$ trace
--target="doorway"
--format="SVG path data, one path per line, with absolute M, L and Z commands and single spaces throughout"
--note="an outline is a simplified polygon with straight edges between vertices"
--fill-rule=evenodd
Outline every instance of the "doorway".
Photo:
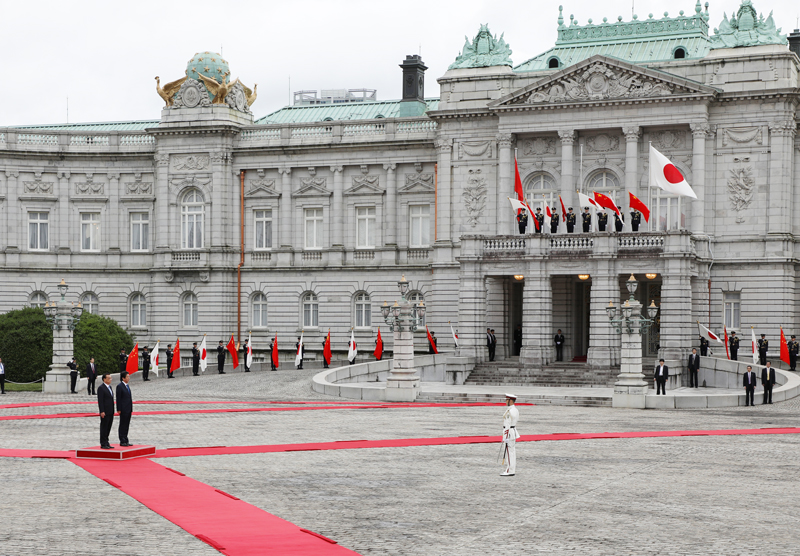
M 591 312 L 590 308 L 591 294 L 591 279 L 584 281 L 579 281 L 575 283 L 575 305 L 574 303 L 575 318 L 573 322 L 573 336 L 575 339 L 574 354 L 573 352 L 574 360 L 585 361 L 588 352 L 590 329 L 590 318 Z
M 508 312 L 509 318 L 507 325 L 508 337 L 510 340 L 510 356 L 519 356 L 521 347 L 521 332 L 517 333 L 517 327 L 523 325 L 523 303 L 524 281 L 519 281 L 512 277 L 509 277 L 509 308 Z

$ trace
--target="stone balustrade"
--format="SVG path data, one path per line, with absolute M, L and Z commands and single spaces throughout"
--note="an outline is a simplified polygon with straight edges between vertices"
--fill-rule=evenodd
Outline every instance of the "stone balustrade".
M 28 151 L 44 151 L 51 152 L 55 150 L 69 152 L 84 152 L 88 151 L 113 152 L 118 150 L 131 151 L 155 151 L 155 137 L 143 131 L 139 132 L 130 132 L 111 131 L 103 133 L 79 133 L 61 130 L 41 133 L 28 133 L 22 130 L 14 128 L 6 128 L 0 132 L 0 149 L 5 150 Z

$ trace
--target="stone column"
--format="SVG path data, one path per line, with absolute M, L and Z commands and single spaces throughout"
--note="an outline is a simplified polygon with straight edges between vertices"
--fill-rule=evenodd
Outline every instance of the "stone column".
M 515 140 L 514 134 L 502 133 L 497 135 L 498 151 L 498 163 L 497 206 L 497 235 L 509 235 L 514 233 L 514 212 L 511 208 L 507 199 L 515 196 L 514 185 L 514 160 L 512 150 Z
M 291 225 L 292 215 L 292 203 L 291 168 L 280 168 L 278 171 L 281 176 L 280 222 L 280 233 L 279 244 L 282 249 L 292 249 L 292 243 Z
M 602 368 L 615 367 L 619 362 L 619 353 L 620 337 L 611 327 L 606 310 L 610 300 L 617 306 L 620 302 L 620 290 L 616 268 L 613 260 L 607 259 L 596 260 L 595 270 L 591 277 L 590 304 L 590 323 L 589 346 L 587 357 L 587 362 L 590 366 Z
M 101 245 L 108 246 L 104 250 L 114 249 L 119 250 L 121 245 L 130 232 L 128 227 L 128 233 L 124 232 L 129 225 L 128 215 L 124 214 L 119 211 L 120 189 L 120 172 L 108 172 L 109 188 L 107 195 L 109 199 L 109 210 L 104 220 L 106 224 L 102 227 L 106 229 L 101 231 L 103 236 Z M 112 228 L 112 221 L 114 224 Z
M 230 168 L 231 154 L 223 151 L 211 152 L 210 160 L 212 165 L 212 179 L 213 189 L 211 195 L 212 199 L 211 212 L 211 228 L 203 231 L 206 235 L 205 247 L 230 247 L 234 245 L 231 240 L 233 231 L 239 229 L 236 225 L 239 219 L 234 217 L 232 195 L 238 195 L 239 187 L 232 187 L 232 175 Z M 210 235 L 211 242 L 206 241 Z
M 705 176 L 706 142 L 709 132 L 709 127 L 708 123 L 697 123 L 695 124 L 690 124 L 693 138 L 692 171 L 692 181 L 691 185 L 697 196 L 696 200 L 690 201 L 684 198 L 680 201 L 691 207 L 691 231 L 695 234 L 704 234 L 705 202 Z
M 56 214 L 51 216 L 50 230 L 56 234 L 51 237 L 51 246 L 58 250 L 71 250 L 71 245 L 70 238 L 74 229 L 71 224 L 72 220 L 72 210 L 70 206 L 69 200 L 71 196 L 69 189 L 69 181 L 71 173 L 68 171 L 59 170 L 57 173 L 58 183 L 58 197 L 57 210 Z
M 476 363 L 486 361 L 488 354 L 486 347 L 486 289 L 481 265 L 477 260 L 467 261 L 461 259 L 458 308 L 458 325 L 459 347 L 457 352 L 460 357 L 474 357 Z
M 614 387 L 614 391 L 612 399 L 612 406 L 616 408 L 630 408 L 645 409 L 648 386 L 644 379 L 642 371 L 642 336 L 637 329 L 628 331 L 624 325 L 621 331 L 621 358 L 620 373 Z M 630 302 L 632 310 L 632 315 L 641 314 L 642 304 L 635 300 Z M 616 303 L 618 317 L 622 308 Z
M 790 208 L 791 204 L 791 185 L 794 137 L 796 132 L 796 122 L 792 119 L 769 122 L 770 140 L 769 187 L 768 200 L 768 234 L 788 234 L 791 230 Z M 767 255 L 774 254 L 774 250 L 768 247 Z
M 576 189 L 580 184 L 576 187 L 573 173 L 574 163 L 574 142 L 576 137 L 575 130 L 568 129 L 558 131 L 562 146 L 561 155 L 562 155 L 561 172 L 561 196 L 566 206 L 576 206 L 572 199 L 577 199 Z M 576 228 L 581 229 L 580 218 L 576 223 Z M 580 215 L 582 212 L 582 207 L 578 207 L 578 211 L 573 211 Z
M 7 248 L 19 249 L 19 231 L 20 223 L 19 221 L 20 213 L 18 198 L 21 193 L 18 189 L 18 182 L 19 172 L 15 170 L 8 170 L 5 172 L 6 178 L 6 208 L 8 225 L 6 229 L 7 233 L 7 239 L 6 244 Z
M 435 241 L 450 243 L 451 239 L 451 203 L 452 181 L 452 139 L 446 138 L 440 138 L 436 140 L 438 167 L 436 210 Z
M 625 136 L 626 142 L 625 173 L 625 189 L 640 198 L 637 185 L 638 181 L 638 151 L 639 139 L 641 135 L 641 128 L 637 126 L 623 127 L 623 132 Z M 621 204 L 625 204 L 622 199 L 617 199 Z
M 386 193 L 386 203 L 384 204 L 383 219 L 383 245 L 396 247 L 397 242 L 396 233 L 397 220 L 396 219 L 396 201 L 397 197 L 396 172 L 396 163 L 386 163 L 383 166 L 387 174 Z
M 331 223 L 332 237 L 331 246 L 334 248 L 343 248 L 344 223 L 345 219 L 343 199 L 343 166 L 331 166 L 330 169 L 333 174 L 333 191 Z
M 176 232 L 179 228 L 181 216 L 179 210 L 170 218 L 170 204 L 171 198 L 168 179 L 169 169 L 169 155 L 165 153 L 157 153 L 155 156 L 154 193 L 156 200 L 156 212 L 157 216 L 154 228 L 154 242 L 155 250 L 162 252 L 179 247 L 179 239 L 176 243 Z
M 520 360 L 521 366 L 545 366 L 553 360 L 553 337 L 555 333 L 552 329 L 552 289 L 550 279 L 545 266 L 538 261 L 529 265 L 524 281 L 523 296 L 523 339 Z
M 662 283 L 660 312 L 660 344 L 659 357 L 664 358 L 671 370 L 670 375 L 679 376 L 690 351 L 691 344 L 696 335 L 696 325 L 692 319 L 692 303 L 691 268 L 685 259 L 665 258 L 665 267 L 662 276 Z M 679 381 L 676 385 L 681 386 Z
M 385 393 L 386 401 L 407 402 L 414 402 L 419 392 L 420 379 L 414 367 L 414 335 L 411 326 L 413 320 L 411 305 L 404 297 L 400 303 L 400 311 L 399 324 L 394 324 L 393 341 L 393 353 L 392 368 L 388 377 Z

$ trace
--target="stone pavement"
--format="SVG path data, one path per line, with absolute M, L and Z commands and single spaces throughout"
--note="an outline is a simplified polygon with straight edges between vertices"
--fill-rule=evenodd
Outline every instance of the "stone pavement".
M 378 555 L 593 554 L 796 554 L 800 536 L 800 480 L 797 473 L 800 435 L 768 435 L 528 442 L 518 444 L 518 476 L 501 479 L 496 461 L 499 444 L 483 444 L 164 458 L 155 460 L 303 527 L 321 533 L 362 554 Z M 0 458 L 3 525 L 0 529 L 0 555 L 35 554 L 212 554 L 216 551 L 127 496 L 64 460 Z M 502 406 L 444 408 L 352 409 L 134 416 L 130 440 L 159 447 L 272 444 L 341 440 L 482 435 L 498 434 Z M 643 411 L 553 406 L 520 406 L 521 434 L 653 430 L 728 429 L 797 426 L 800 400 L 780 404 L 710 410 Z M 235 400 L 332 400 L 311 391 L 309 370 L 215 375 L 133 384 L 134 399 L 219 400 L 219 405 L 138 405 L 135 410 L 264 407 L 225 403 Z M 0 448 L 68 449 L 97 444 L 97 419 L 80 418 L 0 421 Z M 0 416 L 92 411 L 90 404 L 0 409 Z M 85 395 L 45 396 L 37 393 L 16 393 L 0 397 L 0 403 L 90 399 Z

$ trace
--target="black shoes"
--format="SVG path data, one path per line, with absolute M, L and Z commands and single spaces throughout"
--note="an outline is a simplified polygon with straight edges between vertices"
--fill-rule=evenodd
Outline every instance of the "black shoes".
M 112 449 L 114 448 L 110 445 L 104 445 L 100 447 L 103 449 Z
M 129 443 L 120 443 L 120 446 L 123 447 L 130 447 L 133 445 Z

